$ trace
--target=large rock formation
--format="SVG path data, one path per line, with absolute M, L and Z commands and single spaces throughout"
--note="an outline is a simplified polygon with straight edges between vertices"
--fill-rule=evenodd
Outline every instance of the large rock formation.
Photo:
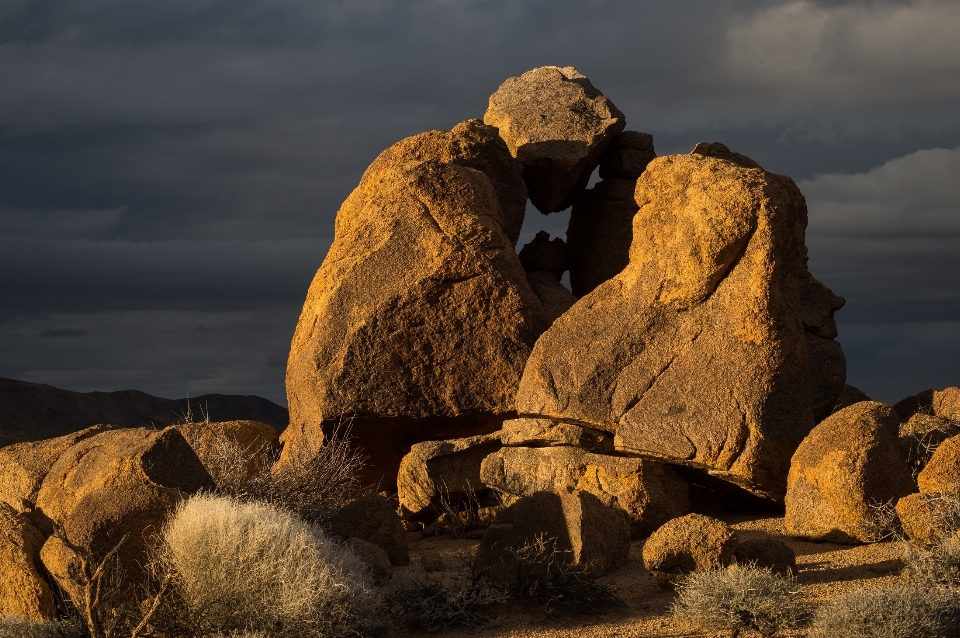
M 371 460 L 365 479 L 392 491 L 400 461 L 412 443 L 492 432 L 514 411 L 516 393 L 523 367 L 537 336 L 550 324 L 542 304 L 532 291 L 515 252 L 512 236 L 522 218 L 511 202 L 523 204 L 519 162 L 513 160 L 494 129 L 470 120 L 448 132 L 434 131 L 403 140 L 379 155 L 337 213 L 335 241 L 312 283 L 291 346 L 286 382 L 292 424 L 284 435 L 283 463 L 292 454 L 308 452 L 323 440 L 323 429 L 352 417 L 352 433 Z
M 77 443 L 114 427 L 109 425 L 96 425 L 75 433 L 43 441 L 17 443 L 0 449 L 0 500 L 6 503 L 19 513 L 31 513 L 34 508 L 41 485 L 50 469 L 63 453 Z
M 876 539 L 876 516 L 872 506 L 892 502 L 914 491 L 911 475 L 899 451 L 897 414 L 886 405 L 876 402 L 861 402 L 848 407 L 832 415 L 821 423 L 806 437 L 793 456 L 785 501 L 786 508 L 785 525 L 787 532 L 794 536 L 841 543 L 867 542 Z
M 561 211 L 570 206 L 575 195 L 585 187 L 603 152 L 613 137 L 623 129 L 625 122 L 623 114 L 582 75 L 573 67 L 544 66 L 506 80 L 490 98 L 483 122 L 498 128 L 512 155 L 524 164 L 524 175 L 532 203 L 544 214 Z
M 645 537 L 670 519 L 684 514 L 689 510 L 688 483 L 670 468 L 654 461 L 591 453 L 577 447 L 560 446 L 539 448 L 519 447 L 506 447 L 484 459 L 480 469 L 480 478 L 487 485 L 504 493 L 524 497 L 543 491 L 564 492 L 570 489 L 578 489 L 593 495 L 606 505 L 622 510 L 630 521 L 633 538 Z
M 938 446 L 927 464 L 917 476 L 917 482 L 921 492 L 936 493 L 945 493 L 956 494 L 960 493 L 960 436 L 955 436 L 945 440 Z
M 41 574 L 39 566 L 39 554 L 44 538 L 40 531 L 33 527 L 24 515 L 17 512 L 5 503 L 0 503 L 0 618 L 18 616 L 38 621 L 56 619 L 56 607 L 51 589 Z
M 539 339 L 527 363 L 516 402 L 520 416 L 552 418 L 614 432 L 619 450 L 702 468 L 767 498 L 783 498 L 791 455 L 815 422 L 815 416 L 832 407 L 843 386 L 838 359 L 843 354 L 829 335 L 834 334 L 833 313 L 843 302 L 808 273 L 804 240 L 806 209 L 803 197 L 790 178 L 769 173 L 720 145 L 700 145 L 693 154 L 653 159 L 636 183 L 635 197 L 639 209 L 633 220 L 633 240 L 628 267 L 579 301 Z
M 242 421 L 188 423 L 175 426 L 194 451 L 219 487 L 238 487 L 246 481 L 263 472 L 273 463 L 280 448 L 278 432 L 271 425 L 255 421 L 241 420 Z M 220 485 L 227 480 L 231 485 Z
M 63 525 L 84 497 L 98 490 L 119 487 L 131 489 L 139 486 L 167 489 L 187 494 L 216 487 L 196 455 L 178 431 L 173 427 L 160 431 L 138 428 L 105 431 L 80 441 L 61 454 L 43 480 L 36 499 L 37 514 L 49 522 Z

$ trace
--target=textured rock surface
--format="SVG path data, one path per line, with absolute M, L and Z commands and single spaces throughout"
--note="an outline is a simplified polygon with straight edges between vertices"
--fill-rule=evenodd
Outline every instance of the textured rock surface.
M 385 551 L 392 565 L 401 566 L 409 564 L 409 555 L 406 537 L 399 515 L 387 499 L 375 493 L 368 493 L 344 507 L 333 516 L 329 524 L 329 531 L 344 540 L 355 537 L 376 545 Z
M 956 421 L 960 421 L 960 387 L 949 387 L 940 391 L 929 389 L 904 399 L 894 405 L 893 409 L 899 414 L 902 419 L 906 419 L 915 414 L 931 415 Z
M 570 205 L 574 194 L 585 187 L 603 152 L 612 139 L 625 125 L 623 114 L 582 75 L 573 67 L 544 66 L 506 80 L 490 98 L 483 122 L 498 128 L 512 155 L 524 164 L 524 175 L 532 203 L 543 213 L 559 212 Z
M 613 453 L 613 437 L 609 433 L 573 424 L 557 422 L 547 419 L 522 418 L 505 421 L 500 434 L 502 443 L 507 446 L 520 447 L 540 447 L 573 446 L 588 451 L 602 453 Z
M 783 498 L 791 454 L 814 425 L 815 404 L 826 403 L 819 376 L 822 372 L 820 347 L 811 349 L 807 334 L 826 341 L 838 296 L 824 304 L 822 283 L 818 286 L 807 270 L 804 236 L 806 209 L 803 197 L 791 179 L 726 160 L 697 154 L 655 158 L 637 181 L 635 195 L 639 207 L 634 222 L 629 266 L 574 305 L 538 341 L 527 363 L 516 402 L 519 416 L 555 418 L 615 432 L 617 449 L 703 468 L 766 498 Z
M 866 393 L 851 385 L 845 384 L 836 401 L 833 411 L 835 412 L 859 402 L 872 400 Z
M 8 616 L 19 616 L 35 620 L 55 619 L 57 611 L 51 589 L 39 572 L 39 553 L 44 541 L 43 535 L 21 514 L 5 503 L 0 503 L 0 618 Z
M 577 297 L 583 297 L 601 284 L 617 275 L 627 266 L 633 234 L 633 219 L 638 210 L 634 195 L 636 180 L 609 178 L 602 181 L 579 195 L 574 201 L 567 232 L 571 289 Z
M 135 583 L 145 583 L 149 577 L 143 566 L 148 563 L 148 543 L 159 531 L 181 497 L 177 490 L 144 484 L 132 483 L 127 485 L 113 485 L 85 494 L 63 524 L 63 532 L 71 543 L 87 552 L 94 566 L 100 564 L 110 551 L 119 545 L 116 558 L 125 577 Z M 76 554 L 57 537 L 50 537 L 42 554 L 44 565 L 75 603 L 80 604 L 80 591 L 71 574 L 79 574 L 80 562 Z
M 605 504 L 621 509 L 628 515 L 633 537 L 643 537 L 667 521 L 688 511 L 689 507 L 687 483 L 671 469 L 655 461 L 590 453 L 576 447 L 550 447 L 546 448 L 506 447 L 484 459 L 479 476 L 486 485 L 515 496 L 527 496 L 542 491 L 562 491 L 575 488 L 592 494 Z
M 551 324 L 571 307 L 578 299 L 551 273 L 543 271 L 527 272 L 527 278 L 530 286 L 534 293 L 541 302 L 546 316 Z
M 286 381 L 291 423 L 284 435 L 283 461 L 321 444 L 324 430 L 353 415 L 352 434 L 371 460 L 364 479 L 392 491 L 401 458 L 414 442 L 455 438 L 495 431 L 515 410 L 515 396 L 525 361 L 539 334 L 550 324 L 542 305 L 531 289 L 507 232 L 496 190 L 487 174 L 462 164 L 450 149 L 466 143 L 462 127 L 492 135 L 492 129 L 468 122 L 448 133 L 434 132 L 403 140 L 380 154 L 337 213 L 335 241 L 311 284 L 291 346 Z M 511 161 L 496 141 L 489 141 L 490 153 L 504 161 Z
M 540 230 L 533 239 L 523 247 L 519 253 L 519 258 L 522 266 L 528 272 L 546 271 L 550 273 L 559 281 L 568 267 L 568 253 L 566 242 L 558 237 L 551 239 L 549 233 Z
M 51 468 L 44 479 L 38 494 L 36 503 L 38 511 L 49 520 L 63 524 L 85 496 L 103 488 L 146 486 L 178 490 L 184 494 L 190 494 L 202 489 L 214 489 L 214 483 L 196 455 L 178 431 L 172 427 L 161 431 L 139 428 L 107 431 L 82 440 L 64 452 Z
M 673 587 L 680 578 L 689 573 L 717 568 L 729 564 L 737 542 L 737 535 L 725 522 L 699 514 L 689 514 L 670 521 L 655 531 L 643 546 L 642 555 L 644 564 L 660 587 Z
M 832 415 L 817 426 L 800 445 L 792 460 L 785 503 L 786 507 L 785 525 L 787 532 L 793 536 L 842 543 L 866 542 L 872 539 L 873 504 L 896 500 L 914 491 L 912 478 L 898 448 L 898 418 L 891 408 L 878 402 L 860 402 Z
M 763 537 L 742 540 L 738 542 L 732 556 L 740 565 L 753 564 L 760 567 L 767 567 L 778 573 L 797 573 L 796 554 L 788 545 L 779 539 L 768 537 Z
M 956 534 L 957 524 L 957 510 L 955 497 L 926 493 L 917 493 L 900 498 L 896 505 L 896 512 L 903 530 L 912 543 L 921 547 L 932 547 L 952 538 Z
M 445 499 L 453 506 L 464 501 L 471 495 L 488 491 L 480 479 L 480 466 L 485 457 L 501 448 L 500 432 L 490 434 L 444 441 L 428 441 L 415 444 L 401 462 L 398 478 L 398 498 L 404 518 L 415 520 L 429 520 L 437 517 L 444 511 L 440 499 Z
M 393 574 L 393 567 L 386 552 L 381 547 L 359 538 L 351 537 L 347 542 L 351 549 L 360 557 L 370 570 L 370 574 L 375 583 L 382 584 L 390 580 Z
M 900 452 L 913 473 L 918 473 L 924 469 L 931 456 L 930 450 L 934 449 L 946 440 L 960 434 L 960 422 L 944 418 L 921 413 L 912 415 L 900 424 L 899 433 Z
M 486 531 L 477 550 L 475 564 L 495 579 L 504 580 L 516 575 L 516 559 L 511 549 L 516 550 L 540 536 L 561 552 L 567 552 L 561 556 L 573 564 L 583 566 L 590 575 L 598 575 L 620 566 L 626 561 L 630 546 L 630 532 L 629 525 L 622 511 L 605 505 L 593 495 L 582 490 L 557 492 L 543 491 L 523 497 L 511 506 L 506 517 L 510 522 L 492 525 Z
M 945 440 L 939 445 L 927 464 L 917 477 L 917 483 L 921 492 L 936 493 L 960 493 L 960 436 L 955 436 Z
M 647 166 L 656 156 L 652 135 L 635 131 L 624 131 L 614 136 L 601 158 L 599 166 L 599 177 L 604 180 L 612 178 L 620 179 L 635 180 L 640 176 Z
M 42 441 L 17 443 L 0 449 L 0 500 L 6 503 L 19 512 L 29 512 L 34 507 L 41 484 L 50 469 L 63 453 L 75 444 L 96 434 L 114 428 L 108 425 L 96 425 L 75 433 Z
M 197 455 L 201 462 L 209 469 L 223 464 L 223 455 L 241 451 L 249 459 L 242 468 L 235 469 L 242 476 L 241 480 L 249 479 L 263 471 L 266 463 L 280 450 L 279 433 L 269 424 L 247 420 L 211 423 L 189 423 L 175 426 Z

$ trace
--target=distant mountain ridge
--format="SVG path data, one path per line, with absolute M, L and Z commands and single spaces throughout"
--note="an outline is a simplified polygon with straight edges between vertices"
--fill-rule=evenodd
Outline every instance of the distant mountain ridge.
M 42 384 L 10 379 L 0 378 L 0 447 L 22 441 L 39 440 L 64 435 L 100 423 L 107 423 L 122 426 L 164 426 L 182 422 L 189 410 L 196 421 L 203 418 L 202 411 L 208 412 L 211 421 L 254 420 L 270 424 L 282 431 L 289 422 L 287 409 L 260 396 L 210 394 L 184 399 L 164 399 L 136 390 L 79 393 Z

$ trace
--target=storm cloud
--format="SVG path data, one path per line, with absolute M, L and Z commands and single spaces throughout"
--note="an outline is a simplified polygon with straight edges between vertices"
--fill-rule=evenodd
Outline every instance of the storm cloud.
M 583 0 L 253 1 L 5 0 L 0 12 L 0 375 L 82 390 L 135 388 L 169 397 L 208 392 L 255 393 L 282 402 L 285 355 L 308 284 L 331 242 L 336 211 L 376 153 L 403 137 L 483 115 L 487 98 L 504 79 L 543 64 L 574 65 L 626 113 L 629 128 L 652 133 L 659 154 L 687 152 L 699 141 L 721 141 L 773 171 L 794 176 L 808 200 L 811 270 L 849 300 L 838 316 L 852 383 L 883 400 L 960 382 L 960 38 L 960 5 L 935 1 L 779 2 L 737 1 L 648 2 Z M 562 236 L 567 220 L 563 213 L 547 217 L 529 209 L 522 242 L 542 228 Z

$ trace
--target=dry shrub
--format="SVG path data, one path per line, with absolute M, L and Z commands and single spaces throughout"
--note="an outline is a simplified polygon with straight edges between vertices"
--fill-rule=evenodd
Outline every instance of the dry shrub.
M 14 616 L 0 617 L 0 638 L 85 638 L 87 635 L 82 625 L 74 621 L 40 621 Z
M 513 557 L 511 573 L 502 579 L 509 597 L 522 601 L 536 601 L 550 617 L 556 618 L 563 612 L 579 615 L 599 615 L 624 605 L 608 585 L 598 582 L 589 576 L 589 566 L 572 564 L 569 551 L 558 549 L 556 538 L 548 538 L 541 534 L 530 540 L 520 547 L 509 550 Z
M 803 613 L 797 599 L 800 589 L 791 574 L 775 573 L 769 568 L 746 564 L 692 573 L 682 580 L 677 587 L 677 597 L 673 606 L 674 615 L 691 621 L 704 630 L 729 632 L 732 638 L 738 636 L 745 630 L 753 630 L 764 636 L 771 636 L 781 630 L 797 626 L 803 618 Z
M 949 539 L 927 549 L 921 549 L 909 544 L 904 544 L 904 574 L 917 588 L 930 590 L 938 588 L 955 589 L 960 587 L 960 541 Z
M 410 580 L 390 595 L 387 600 L 388 616 L 402 627 L 435 633 L 458 627 L 479 628 L 489 623 L 493 606 L 507 599 L 503 591 L 477 579 L 471 575 L 460 577 L 451 582 L 421 576 Z
M 350 429 L 348 425 L 334 429 L 317 450 L 293 455 L 283 463 L 266 470 L 236 489 L 234 493 L 242 500 L 263 502 L 294 513 L 302 520 L 323 526 L 329 521 L 332 514 L 361 495 L 363 490 L 357 474 L 364 466 L 367 459 L 350 441 Z
M 159 560 L 165 570 L 174 576 L 174 587 L 181 626 L 191 629 L 193 635 L 214 635 L 221 632 L 266 631 L 272 638 L 344 635 L 373 622 L 378 616 L 380 600 L 368 579 L 365 565 L 349 549 L 326 537 L 318 528 L 265 504 L 201 494 L 182 502 L 163 529 Z
M 815 613 L 811 629 L 807 635 L 811 638 L 945 638 L 955 634 L 955 601 L 938 590 L 927 590 L 912 586 L 898 586 L 884 589 L 858 590 L 844 594 L 825 603 Z

